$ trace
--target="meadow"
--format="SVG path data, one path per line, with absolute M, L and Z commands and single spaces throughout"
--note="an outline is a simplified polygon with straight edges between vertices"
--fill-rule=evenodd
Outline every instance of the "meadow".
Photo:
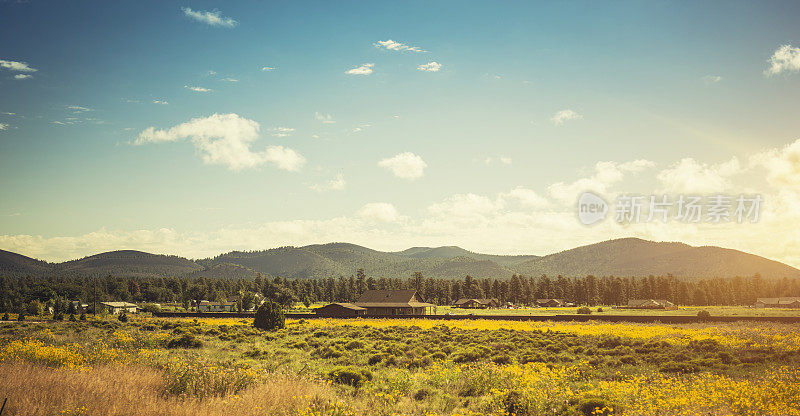
M 677 325 L 614 323 L 528 322 L 465 320 L 454 321 L 358 319 L 289 319 L 285 329 L 261 333 L 246 319 L 167 319 L 131 315 L 127 323 L 108 316 L 72 322 L 0 322 L 0 375 L 4 381 L 2 395 L 9 398 L 5 414 L 24 415 L 456 415 L 800 415 L 800 336 L 797 325 L 756 323 L 697 324 Z

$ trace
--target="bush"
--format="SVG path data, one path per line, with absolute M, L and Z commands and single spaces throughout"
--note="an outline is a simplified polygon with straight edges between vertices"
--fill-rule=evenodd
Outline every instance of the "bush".
M 383 360 L 383 355 L 381 354 L 375 354 L 370 357 L 367 362 L 369 366 L 370 365 L 375 365 L 379 363 Z
M 577 314 L 585 314 L 587 315 L 592 313 L 590 308 L 588 307 L 581 307 L 577 309 Z
M 522 416 L 531 415 L 533 410 L 528 402 L 522 394 L 517 391 L 512 390 L 505 394 L 503 398 L 503 407 L 506 413 L 504 414 Z
M 612 415 L 616 409 L 613 408 L 615 407 L 602 398 L 590 397 L 581 399 L 578 403 L 578 410 L 585 416 L 601 416 Z
M 152 303 L 146 303 L 142 306 L 142 310 L 145 312 L 154 313 L 160 312 L 161 308 L 160 309 L 160 305 Z
M 329 373 L 329 376 L 332 381 L 340 384 L 349 385 L 359 389 L 365 382 L 372 380 L 372 374 L 369 370 L 352 367 L 337 367 Z
M 702 320 L 706 320 L 710 318 L 711 316 L 710 312 L 706 310 L 702 310 L 697 313 L 698 318 L 699 318 Z
M 598 314 L 599 313 L 605 312 L 604 311 L 602 307 L 598 307 L 597 310 Z
M 6 321 L 10 320 L 10 317 L 8 313 L 7 312 L 3 314 L 2 320 Z
M 25 319 L 25 313 L 23 312 L 19 312 L 17 320 L 20 321 L 24 321 Z
M 77 320 L 74 314 L 70 314 L 69 319 L 70 322 L 76 322 Z
M 265 301 L 258 309 L 255 315 L 253 326 L 261 330 L 274 331 L 285 327 L 285 317 L 282 309 L 280 305 L 271 301 Z
M 185 334 L 180 337 L 171 339 L 170 339 L 166 347 L 172 349 L 177 348 L 198 348 L 202 347 L 202 341 L 196 339 L 193 335 L 189 334 Z
M 118 319 L 119 321 L 125 323 L 123 322 L 128 322 L 128 317 L 126 313 L 121 313 L 118 317 Z
M 424 388 L 420 388 L 420 389 L 416 391 L 413 395 L 413 399 L 417 401 L 421 401 L 424 400 L 430 396 L 430 391 Z
M 358 349 L 363 347 L 363 343 L 357 340 L 353 340 L 345 344 L 345 349 L 350 350 Z
M 86 313 L 84 312 L 83 314 L 82 312 L 79 318 L 79 320 L 84 321 L 88 320 L 87 319 Z
M 496 355 L 491 358 L 491 361 L 499 365 L 506 365 L 511 364 L 512 360 L 510 356 L 503 354 L 499 354 L 501 355 Z

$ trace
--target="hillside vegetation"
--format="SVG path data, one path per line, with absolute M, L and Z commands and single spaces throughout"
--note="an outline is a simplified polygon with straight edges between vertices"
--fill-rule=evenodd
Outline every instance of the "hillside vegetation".
M 588 245 L 541 257 L 534 255 L 493 255 L 476 253 L 454 246 L 432 247 L 416 247 L 397 252 L 385 252 L 347 243 L 333 243 L 294 247 L 284 247 L 258 251 L 234 251 L 211 258 L 194 261 L 176 256 L 158 255 L 129 250 L 109 252 L 62 263 L 47 263 L 6 251 L 0 251 L 0 273 L 38 275 L 51 273 L 66 274 L 136 276 L 189 276 L 215 278 L 248 278 L 260 273 L 265 276 L 292 278 L 321 278 L 353 275 L 359 269 L 364 269 L 369 275 L 377 277 L 408 277 L 417 271 L 434 278 L 456 279 L 468 275 L 478 278 L 509 278 L 513 275 L 584 277 L 588 275 L 603 276 L 627 276 L 672 275 L 684 278 L 751 276 L 757 273 L 766 278 L 800 277 L 800 270 L 782 263 L 740 251 L 710 246 L 696 247 L 674 242 L 656 242 L 633 238 L 625 238 Z

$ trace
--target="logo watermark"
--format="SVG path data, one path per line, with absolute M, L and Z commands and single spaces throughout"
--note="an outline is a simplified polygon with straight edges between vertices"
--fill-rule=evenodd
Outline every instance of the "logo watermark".
M 685 223 L 758 223 L 763 198 L 759 194 L 751 195 L 726 195 L 722 194 L 710 195 L 633 195 L 623 194 L 618 196 L 613 210 L 615 223 L 628 224 L 675 221 Z M 578 199 L 577 211 L 580 222 L 587 226 L 603 220 L 611 209 L 602 197 L 591 192 L 583 192 Z

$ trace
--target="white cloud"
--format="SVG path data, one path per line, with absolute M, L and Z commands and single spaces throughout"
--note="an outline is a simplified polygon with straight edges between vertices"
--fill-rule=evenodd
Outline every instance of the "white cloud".
M 594 174 L 589 177 L 581 178 L 571 183 L 557 182 L 552 184 L 547 188 L 550 196 L 566 204 L 570 204 L 576 201 L 580 193 L 587 191 L 591 191 L 599 193 L 605 193 L 614 185 L 623 180 L 626 174 L 640 172 L 656 165 L 651 161 L 641 159 L 623 163 L 603 161 L 596 163 L 594 167 Z
M 702 78 L 703 82 L 707 85 L 712 85 L 718 83 L 722 80 L 722 76 L 711 75 L 707 75 Z
M 415 46 L 410 46 L 390 39 L 385 41 L 379 41 L 373 44 L 376 48 L 383 48 L 387 50 L 396 51 L 424 52 L 426 52 L 420 48 Z
M 4 123 L 0 123 L 0 131 L 5 130 L 7 130 L 9 126 L 8 124 Z
M 426 162 L 419 156 L 410 152 L 404 152 L 390 158 L 386 158 L 378 162 L 378 166 L 386 169 L 392 172 L 396 177 L 411 180 L 417 179 L 423 176 L 424 170 L 427 166 Z
M 355 133 L 357 133 L 363 131 L 363 130 L 368 128 L 371 127 L 371 124 L 367 123 L 366 124 L 362 124 L 354 128 L 353 128 L 352 132 Z
M 167 130 L 160 130 L 150 127 L 141 132 L 133 144 L 140 145 L 151 143 L 173 142 L 184 139 L 190 139 L 205 163 L 227 166 L 230 170 L 240 170 L 246 168 L 253 168 L 266 163 L 273 163 L 280 169 L 291 171 L 297 171 L 306 163 L 305 158 L 294 150 L 280 146 L 269 146 L 263 151 L 253 151 L 251 147 L 258 137 L 258 132 L 260 127 L 258 123 L 235 114 L 215 114 L 209 117 L 192 119 L 188 122 L 177 125 Z
M 571 120 L 582 119 L 583 116 L 570 109 L 566 109 L 557 112 L 552 116 L 550 120 L 555 126 L 559 126 L 563 125 L 566 121 Z
M 427 72 L 437 72 L 441 70 L 442 66 L 443 65 L 438 63 L 438 62 L 433 61 L 425 64 L 422 64 L 417 66 L 417 70 Z
M 504 199 L 517 201 L 524 206 L 528 207 L 539 208 L 545 207 L 549 205 L 549 203 L 547 199 L 541 196 L 532 190 L 520 187 L 518 187 L 507 192 L 500 194 L 500 197 Z
M 347 71 L 345 71 L 346 74 L 355 75 L 368 75 L 373 73 L 373 71 L 374 63 L 367 63 L 360 66 L 351 69 Z
M 729 178 L 740 171 L 740 163 L 736 157 L 727 162 L 713 165 L 700 163 L 692 158 L 685 158 L 658 173 L 657 178 L 663 186 L 663 192 L 669 194 L 693 193 L 698 194 L 725 192 L 733 186 Z
M 364 219 L 385 222 L 396 222 L 400 217 L 396 208 L 390 203 L 379 202 L 377 203 L 369 203 L 364 205 L 358 212 L 358 216 Z
M 489 156 L 484 159 L 484 163 L 488 165 L 490 165 L 496 162 L 506 165 L 511 165 L 513 161 L 512 158 L 504 156 L 497 157 L 497 158 Z
M 86 107 L 75 105 L 70 105 L 66 107 L 66 108 L 73 111 L 74 114 L 79 114 L 81 113 L 93 111 L 93 109 Z
M 280 137 L 285 137 L 291 135 L 295 130 L 294 128 L 284 127 L 278 127 L 271 129 L 271 133 L 273 136 Z
M 222 78 L 221 81 L 228 82 L 233 82 L 231 83 L 239 82 L 239 80 L 234 78 L 226 77 L 228 78 Z
M 796 72 L 800 71 L 800 48 L 786 44 L 779 47 L 773 54 L 768 61 L 771 67 L 763 72 L 767 76 L 777 75 L 784 72 Z
M 185 85 L 184 87 L 187 89 L 197 92 L 204 92 L 202 93 L 212 92 L 212 90 L 207 88 L 197 86 L 193 86 Z
M 345 188 L 346 182 L 342 174 L 340 172 L 336 177 L 330 180 L 326 183 L 321 185 L 319 184 L 312 185 L 310 188 L 316 191 L 320 192 L 330 190 L 342 190 Z
M 236 26 L 238 22 L 231 18 L 222 16 L 219 11 L 195 11 L 188 7 L 183 7 L 182 10 L 185 15 L 199 22 L 207 24 L 211 26 L 227 27 L 231 28 Z
M 275 67 L 273 67 L 265 66 L 260 69 L 263 71 L 272 71 L 276 69 Z
M 800 139 L 780 149 L 772 149 L 761 152 L 754 155 L 750 158 L 750 165 L 760 166 L 766 169 L 767 174 L 766 178 L 770 185 L 777 188 L 800 189 Z
M 153 103 L 156 104 L 166 105 L 169 103 L 165 100 L 153 100 Z
M 7 69 L 11 71 L 22 72 L 36 72 L 37 69 L 30 67 L 27 63 L 18 61 L 0 60 L 0 68 Z
M 18 74 L 14 75 L 14 78 L 18 80 L 28 79 L 32 78 L 32 75 L 24 74 Z
M 321 122 L 324 124 L 331 124 L 335 123 L 335 122 L 330 114 L 325 114 L 317 112 L 315 112 L 315 118 L 316 120 Z

